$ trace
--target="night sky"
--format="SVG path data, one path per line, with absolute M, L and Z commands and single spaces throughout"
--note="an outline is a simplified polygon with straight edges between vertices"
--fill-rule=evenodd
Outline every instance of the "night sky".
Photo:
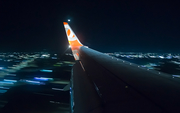
M 140 1 L 132 0 L 119 0 L 115 1 L 111 0 L 106 1 L 102 0 L 89 1 L 85 0 L 80 1 L 60 0 L 20 0 L 0 0 L 0 52 L 13 51 L 40 51 L 44 49 L 51 52 L 63 52 L 68 47 L 68 43 L 63 24 L 67 19 L 71 19 L 70 25 L 82 43 L 96 50 L 103 52 L 128 51 L 153 52 L 180 52 L 180 5 L 178 1 L 165 1 L 158 2 L 158 0 L 149 2 L 145 0 Z

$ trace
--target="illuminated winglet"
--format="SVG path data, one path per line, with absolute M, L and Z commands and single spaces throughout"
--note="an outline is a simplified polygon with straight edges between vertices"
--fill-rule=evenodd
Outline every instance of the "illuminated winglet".
M 74 56 L 75 60 L 79 60 L 79 49 L 82 45 L 83 46 L 75 34 L 70 27 L 67 22 L 63 22 L 65 29 L 68 39 L 70 45 Z
M 79 41 L 77 37 L 74 33 L 70 27 L 67 22 L 63 22 L 64 24 L 65 29 L 68 39 L 69 43 L 71 47 L 79 46 L 83 46 L 80 41 Z

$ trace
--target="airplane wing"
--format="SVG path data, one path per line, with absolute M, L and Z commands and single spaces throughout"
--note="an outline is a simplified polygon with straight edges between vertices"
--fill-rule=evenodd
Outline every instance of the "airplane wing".
M 64 22 L 64 25 L 68 39 L 70 45 L 76 62 L 72 69 L 71 84 L 70 92 L 71 98 L 71 112 L 74 113 L 169 113 L 180 112 L 179 106 L 180 104 L 180 84 L 179 80 L 173 78 L 169 75 L 161 72 L 140 67 L 141 66 L 116 58 L 108 55 L 86 47 L 87 46 L 83 46 L 68 24 L 69 23 Z

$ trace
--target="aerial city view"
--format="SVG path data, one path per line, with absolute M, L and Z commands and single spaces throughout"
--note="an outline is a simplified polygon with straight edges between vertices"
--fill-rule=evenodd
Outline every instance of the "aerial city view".
M 0 59 L 0 113 L 179 113 L 180 97 L 180 43 L 180 35 L 179 30 L 180 23 L 179 8 L 180 2 L 176 1 L 108 1 L 104 0 L 88 1 L 60 1 L 56 0 L 52 1 L 38 0 L 14 1 L 16 0 L 2 0 L 0 3 Z
M 71 74 L 71 68 L 75 62 L 72 58 L 71 54 L 66 54 L 59 59 L 57 54 L 50 54 L 46 52 L 13 52 L 11 53 L 1 53 L 0 58 L 1 65 L 0 76 L 1 74 L 0 81 L 0 106 L 2 111 L 7 112 L 14 112 L 12 111 L 21 112 L 25 112 L 24 110 L 32 112 L 37 111 L 46 112 L 50 110 L 50 112 L 63 111 L 69 111 L 69 88 L 66 88 L 69 83 Z M 47 106 L 45 110 L 44 106 Z

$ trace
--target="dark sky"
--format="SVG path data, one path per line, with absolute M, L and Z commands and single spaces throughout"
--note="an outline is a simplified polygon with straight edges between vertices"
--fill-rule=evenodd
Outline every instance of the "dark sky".
M 64 28 L 62 22 L 67 20 L 69 17 L 71 20 L 70 25 L 80 40 L 83 44 L 88 46 L 99 51 L 105 52 L 126 51 L 132 51 L 155 52 L 159 51 L 170 52 L 180 52 L 180 6 L 179 2 L 171 1 L 166 1 L 158 2 L 158 0 L 151 1 L 141 0 L 143 1 L 129 0 L 119 0 L 115 1 L 111 0 L 97 0 L 93 1 L 81 0 L 74 1 L 66 0 L 48 0 L 50 1 L 42 0 L 0 0 L 0 51 L 39 51 L 46 49 L 49 51 L 55 51 L 62 52 L 67 48 L 68 42 L 66 37 Z

